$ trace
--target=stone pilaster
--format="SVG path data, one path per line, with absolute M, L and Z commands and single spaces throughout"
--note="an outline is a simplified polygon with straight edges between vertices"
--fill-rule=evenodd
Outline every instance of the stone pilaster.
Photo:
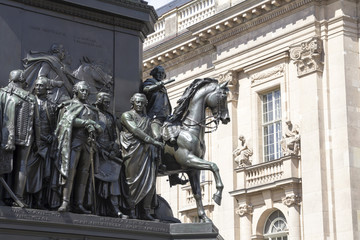
M 287 206 L 288 208 L 288 217 L 287 221 L 289 230 L 289 239 L 294 240 L 300 240 L 301 238 L 300 223 L 300 207 L 301 197 L 294 193 L 290 193 L 285 196 L 282 200 L 283 204 Z
M 251 232 L 252 234 L 251 227 L 252 217 L 253 209 L 252 205 L 248 204 L 240 204 L 236 210 L 236 215 L 237 213 L 240 217 L 240 240 L 247 240 L 251 238 Z

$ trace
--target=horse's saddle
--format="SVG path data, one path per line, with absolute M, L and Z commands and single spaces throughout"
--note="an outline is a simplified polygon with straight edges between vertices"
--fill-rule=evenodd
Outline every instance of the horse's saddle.
M 164 142 L 172 141 L 173 140 L 177 138 L 180 132 L 181 128 L 181 127 L 180 123 L 164 122 L 163 126 L 162 126 L 160 131 L 161 131 L 162 138 Z

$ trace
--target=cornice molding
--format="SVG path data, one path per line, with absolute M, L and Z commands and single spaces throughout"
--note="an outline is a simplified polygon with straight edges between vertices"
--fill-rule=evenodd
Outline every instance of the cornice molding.
M 211 44 L 217 44 L 222 41 L 234 36 L 249 29 L 269 21 L 280 16 L 288 13 L 291 11 L 303 6 L 312 2 L 319 2 L 322 0 L 303 0 L 290 2 L 293 0 L 286 0 L 287 4 L 280 6 L 270 7 L 269 4 L 269 10 L 257 10 L 259 7 L 255 7 L 250 11 L 245 12 L 242 16 L 247 13 L 254 12 L 252 11 L 256 10 L 260 13 L 257 15 L 253 15 L 249 18 L 243 17 L 239 25 L 208 39 Z M 226 20 L 222 22 L 229 21 Z M 273 2 L 275 1 L 270 1 Z M 280 0 L 279 3 L 280 5 Z
M 239 4 L 239 9 L 244 9 L 235 14 L 232 8 L 228 11 L 226 10 L 211 17 L 188 28 L 188 30 L 192 32 L 193 41 L 182 46 L 178 46 L 177 49 L 184 47 L 188 48 L 189 45 L 196 49 L 205 45 L 217 45 L 223 41 L 227 41 L 231 38 L 245 31 L 270 21 L 281 16 L 289 13 L 289 12 L 311 3 L 320 4 L 324 1 L 322 0 L 269 0 L 253 6 L 254 7 L 240 8 L 242 4 L 250 5 L 246 2 Z M 144 62 L 144 70 L 149 69 L 156 65 L 156 62 L 151 60 L 163 57 L 171 51 L 155 55 L 155 51 L 151 51 L 154 57 L 146 59 Z M 209 21 L 213 21 L 219 18 L 218 14 L 222 14 L 222 20 L 209 25 Z M 179 55 L 173 57 L 178 58 L 183 54 L 187 53 L 179 50 Z M 223 15 L 231 14 L 227 17 Z M 237 9 L 237 6 L 232 7 Z
M 153 63 L 148 64 L 151 66 L 159 65 L 158 64 L 162 66 L 166 69 L 170 68 L 173 66 L 180 64 L 180 63 L 196 57 L 200 56 L 205 53 L 213 51 L 215 51 L 215 49 L 213 45 L 206 45 L 206 46 L 198 48 L 193 50 L 189 50 L 184 54 L 173 59 L 167 60 L 167 61 L 164 59 L 169 57 L 160 57 L 152 59 Z M 144 72 L 149 72 L 151 70 L 145 62 L 144 67 L 147 69 L 143 69 L 146 71 Z

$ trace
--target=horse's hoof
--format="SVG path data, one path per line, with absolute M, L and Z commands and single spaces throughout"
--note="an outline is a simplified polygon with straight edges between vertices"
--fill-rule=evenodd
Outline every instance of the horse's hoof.
M 214 194 L 212 199 L 214 200 L 216 204 L 220 206 L 221 204 L 222 197 L 216 194 Z
M 200 217 L 200 223 L 212 223 L 212 220 L 206 216 L 202 216 L 204 217 Z

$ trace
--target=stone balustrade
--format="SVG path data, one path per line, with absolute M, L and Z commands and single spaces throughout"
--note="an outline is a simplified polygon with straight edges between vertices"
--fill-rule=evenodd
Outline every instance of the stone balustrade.
M 267 182 L 272 182 L 281 178 L 284 172 L 283 166 L 284 168 L 283 162 L 281 159 L 280 161 L 270 162 L 261 166 L 255 167 L 251 169 L 248 169 L 246 173 L 246 184 L 248 187 L 269 183 Z
M 154 26 L 154 33 L 150 34 L 147 38 L 144 43 L 144 48 L 145 48 L 164 39 L 165 37 L 165 18 L 162 18 L 158 20 Z
M 182 187 L 182 191 L 185 191 L 186 199 L 186 201 L 180 203 L 180 212 L 182 212 L 196 209 L 197 208 L 196 203 L 196 201 L 193 195 L 192 190 L 190 184 L 187 185 Z M 212 194 L 212 190 L 211 185 L 212 187 L 212 181 L 205 181 L 200 183 L 202 198 L 203 203 L 204 207 L 211 205 L 213 206 Z
M 263 163 L 243 168 L 239 168 L 235 169 L 237 177 L 237 190 L 249 192 L 251 189 L 262 188 L 265 186 L 273 187 L 282 183 L 282 182 L 287 183 L 301 178 L 300 162 L 300 158 L 297 156 L 287 156 L 276 160 Z
M 144 47 L 145 49 L 152 45 L 160 42 L 167 37 L 175 36 L 179 32 L 184 31 L 188 27 L 197 23 L 215 14 L 215 0 L 196 0 L 198 1 L 193 1 L 165 14 L 160 17 L 154 27 L 154 33 L 150 34 L 147 38 L 144 43 Z M 165 24 L 168 23 L 168 29 L 166 33 L 165 29 Z M 174 18 L 173 16 L 177 16 Z
M 190 4 L 183 7 L 178 10 L 178 32 L 179 32 L 187 27 L 199 22 L 215 14 L 215 0 L 197 0 L 199 1 L 194 1 Z

